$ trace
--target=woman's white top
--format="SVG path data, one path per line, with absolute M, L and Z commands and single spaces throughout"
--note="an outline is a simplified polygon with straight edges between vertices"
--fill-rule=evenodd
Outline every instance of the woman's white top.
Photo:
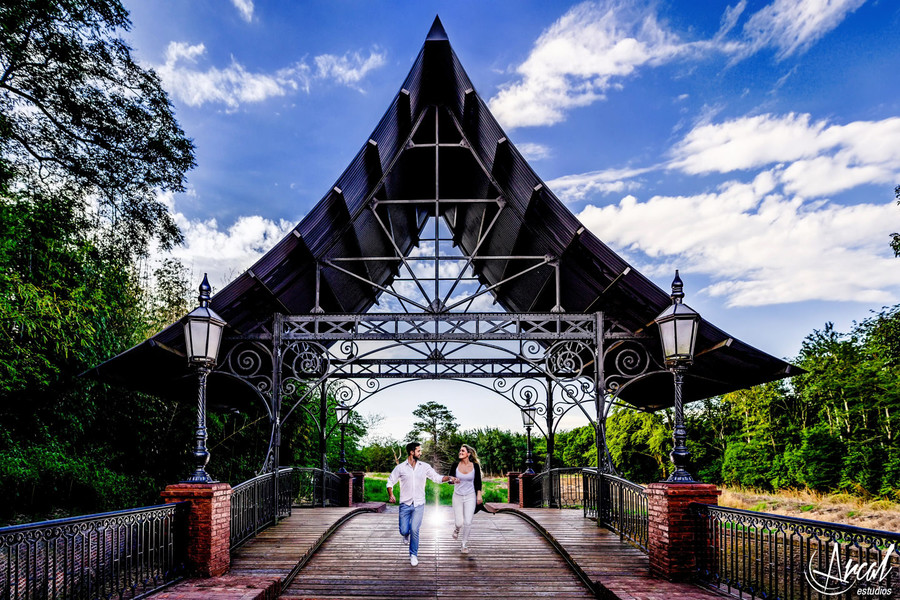
M 475 478 L 475 468 L 472 464 L 472 470 L 468 473 L 462 473 L 459 466 L 457 467 L 455 476 L 460 479 L 460 483 L 456 484 L 454 493 L 459 495 L 474 494 L 475 492 L 474 484 Z

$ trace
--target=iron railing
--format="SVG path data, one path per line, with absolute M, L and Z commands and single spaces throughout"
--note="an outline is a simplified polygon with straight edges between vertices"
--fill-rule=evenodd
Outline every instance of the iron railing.
M 532 497 L 541 499 L 540 507 L 547 508 L 581 508 L 584 500 L 583 494 L 582 473 L 582 468 L 558 468 L 541 472 L 535 475 L 531 482 L 533 493 Z
M 276 503 L 275 473 L 266 473 L 239 484 L 232 489 L 231 510 L 230 548 L 234 549 L 264 529 L 276 523 L 278 518 L 289 516 L 297 491 L 292 474 L 293 468 L 279 469 Z
M 584 514 L 586 518 L 599 519 L 599 524 L 619 534 L 621 539 L 630 541 L 644 551 L 648 551 L 649 526 L 648 501 L 644 491 L 644 487 L 616 476 L 605 474 L 598 474 L 596 469 L 583 469 L 584 485 Z
M 582 470 L 583 484 L 583 492 L 584 498 L 583 509 L 584 517 L 593 520 L 597 520 L 600 512 L 600 478 L 596 468 L 585 468 Z
M 603 500 L 600 512 L 600 521 L 602 525 L 619 534 L 621 539 L 626 539 L 632 542 L 644 551 L 648 552 L 649 524 L 648 499 L 644 491 L 644 487 L 619 477 L 608 474 L 602 474 L 600 480 L 601 492 L 600 496 Z
M 795 600 L 870 597 L 895 597 L 900 591 L 900 534 L 837 524 L 695 503 L 696 514 L 700 516 L 707 554 L 698 557 L 698 575 L 702 581 L 715 588 L 738 597 Z
M 58 599 L 141 598 L 182 578 L 186 572 L 188 501 L 164 505 L 139 508 L 0 528 L 0 597 L 4 600 Z
M 330 506 L 340 506 L 340 477 L 334 473 L 316 468 L 294 468 L 292 474 L 293 484 L 297 490 L 293 505 L 306 508 Z

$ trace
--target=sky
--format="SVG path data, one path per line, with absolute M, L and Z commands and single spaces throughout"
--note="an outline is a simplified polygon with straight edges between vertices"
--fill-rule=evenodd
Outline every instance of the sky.
M 196 145 L 197 167 L 189 173 L 187 193 L 162 196 L 185 233 L 186 244 L 174 251 L 199 281 L 205 271 L 218 289 L 249 267 L 290 230 L 325 195 L 366 140 L 400 88 L 437 14 L 474 86 L 533 169 L 583 223 L 638 270 L 667 291 L 676 267 L 685 283 L 685 302 L 732 336 L 788 361 L 797 354 L 806 335 L 832 321 L 840 332 L 900 299 L 900 261 L 889 248 L 890 234 L 900 230 L 900 210 L 892 191 L 900 182 L 900 57 L 895 40 L 900 27 L 900 3 L 888 0 L 652 1 L 553 2 L 524 0 L 434 2 L 194 0 L 125 0 L 134 27 L 125 35 L 140 63 L 158 72 L 184 130 Z M 402 437 L 412 426 L 411 410 L 425 399 L 447 403 L 463 428 L 491 425 L 521 429 L 518 413 L 509 405 L 479 403 L 464 383 L 420 383 L 362 409 L 385 416 L 377 433 Z

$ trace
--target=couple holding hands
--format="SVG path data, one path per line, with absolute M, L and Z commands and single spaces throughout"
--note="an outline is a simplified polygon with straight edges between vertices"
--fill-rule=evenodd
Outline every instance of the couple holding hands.
M 399 528 L 405 542 L 409 543 L 410 564 L 414 566 L 418 564 L 419 531 L 424 514 L 425 502 L 425 483 L 427 479 L 440 483 L 449 482 L 455 484 L 452 502 L 455 520 L 454 539 L 461 539 L 461 553 L 468 554 L 468 539 L 474 514 L 478 510 L 485 510 L 482 498 L 481 472 L 475 449 L 465 443 L 460 447 L 458 459 L 451 467 L 448 475 L 440 475 L 428 464 L 420 461 L 421 453 L 421 443 L 412 442 L 406 445 L 407 459 L 396 466 L 388 478 L 387 487 L 390 503 L 397 502 L 392 489 L 400 481 L 400 505 Z

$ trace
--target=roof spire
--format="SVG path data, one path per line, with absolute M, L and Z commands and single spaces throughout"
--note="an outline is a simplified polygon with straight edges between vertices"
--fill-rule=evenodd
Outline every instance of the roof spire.
M 448 37 L 440 19 L 438 15 L 436 15 L 435 19 L 427 36 L 426 37 L 426 41 L 448 41 Z

